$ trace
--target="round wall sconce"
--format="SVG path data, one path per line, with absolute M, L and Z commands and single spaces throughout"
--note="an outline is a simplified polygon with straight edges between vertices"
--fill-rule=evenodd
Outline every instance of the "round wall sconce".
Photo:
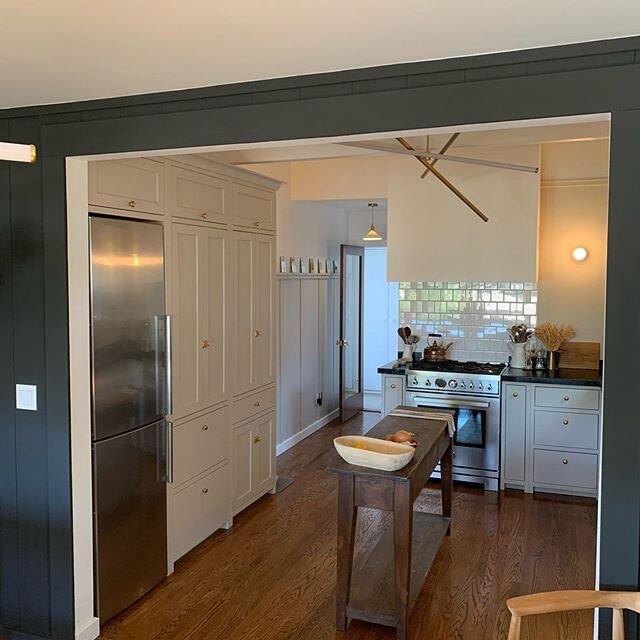
M 572 251 L 572 256 L 574 260 L 580 262 L 585 260 L 588 256 L 588 252 L 586 248 L 582 247 L 577 247 Z

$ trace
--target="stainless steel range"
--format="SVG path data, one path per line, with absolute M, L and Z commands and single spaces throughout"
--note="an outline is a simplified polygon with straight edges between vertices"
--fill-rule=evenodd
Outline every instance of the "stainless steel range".
M 501 388 L 500 377 L 505 364 L 449 361 L 432 362 L 423 360 L 413 363 L 407 373 L 407 394 L 406 402 L 409 406 L 450 409 L 455 411 L 457 428 L 454 440 L 454 479 L 471 482 L 482 483 L 486 489 L 498 491 L 500 436 L 500 396 Z

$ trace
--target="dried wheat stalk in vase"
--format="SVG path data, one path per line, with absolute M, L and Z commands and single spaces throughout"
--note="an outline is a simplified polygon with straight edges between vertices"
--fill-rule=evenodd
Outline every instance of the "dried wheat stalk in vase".
M 547 350 L 552 351 L 558 351 L 566 341 L 570 340 L 575 337 L 575 330 L 569 325 L 556 325 L 552 323 L 546 322 L 537 326 L 535 330 L 535 334 L 543 343 Z

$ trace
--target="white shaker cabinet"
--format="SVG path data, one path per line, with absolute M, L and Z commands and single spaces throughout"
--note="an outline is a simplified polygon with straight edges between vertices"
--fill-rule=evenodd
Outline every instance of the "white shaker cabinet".
M 276 222 L 275 211 L 276 201 L 274 192 L 258 187 L 240 183 L 233 183 L 233 226 L 244 227 L 255 230 L 270 231 L 275 231 Z
M 501 488 L 506 486 L 524 488 L 525 482 L 526 440 L 527 406 L 527 384 L 504 383 L 502 394 L 502 447 L 503 469 L 501 477 Z
M 229 255 L 228 232 L 208 227 L 174 224 L 172 229 L 173 301 L 173 384 L 174 416 L 181 417 L 223 401 L 227 398 L 228 329 L 228 305 L 227 286 Z
M 398 406 L 404 404 L 405 390 L 405 376 L 384 374 L 382 376 L 382 417 L 386 416 L 389 412 Z
M 89 163 L 88 175 L 89 183 L 89 204 L 112 209 L 125 210 L 133 213 L 137 212 L 157 214 L 165 214 L 165 163 L 161 160 L 155 160 L 143 158 L 129 158 L 131 159 L 112 160 Z
M 233 393 L 237 395 L 275 382 L 275 339 L 274 330 L 275 278 L 274 237 L 240 232 L 233 232 L 233 327 L 234 339 L 233 376 Z

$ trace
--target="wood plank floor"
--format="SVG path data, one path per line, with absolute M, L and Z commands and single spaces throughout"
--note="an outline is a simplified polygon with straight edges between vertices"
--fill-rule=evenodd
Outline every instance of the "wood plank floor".
M 279 495 L 267 496 L 238 516 L 231 530 L 216 533 L 176 565 L 176 572 L 146 597 L 106 625 L 100 637 L 109 640 L 383 640 L 395 638 L 394 630 L 354 621 L 345 633 L 334 629 L 337 491 L 335 478 L 324 470 L 332 449 L 332 438 L 342 433 L 359 433 L 381 419 L 378 413 L 357 416 L 345 425 L 329 425 L 278 458 L 278 473 L 295 481 Z M 510 619 L 504 603 L 508 597 L 540 590 L 593 587 L 595 571 L 596 501 L 549 496 L 526 496 L 519 492 L 494 493 L 456 485 L 453 505 L 454 522 L 452 536 L 444 542 L 410 618 L 411 640 L 505 640 Z M 586 613 L 543 616 L 524 623 L 523 639 L 586 640 L 592 637 L 592 614 Z M 388 520 L 378 512 L 368 510 L 359 515 L 358 546 L 374 544 Z M 439 489 L 427 488 L 419 498 L 419 510 L 439 512 Z

